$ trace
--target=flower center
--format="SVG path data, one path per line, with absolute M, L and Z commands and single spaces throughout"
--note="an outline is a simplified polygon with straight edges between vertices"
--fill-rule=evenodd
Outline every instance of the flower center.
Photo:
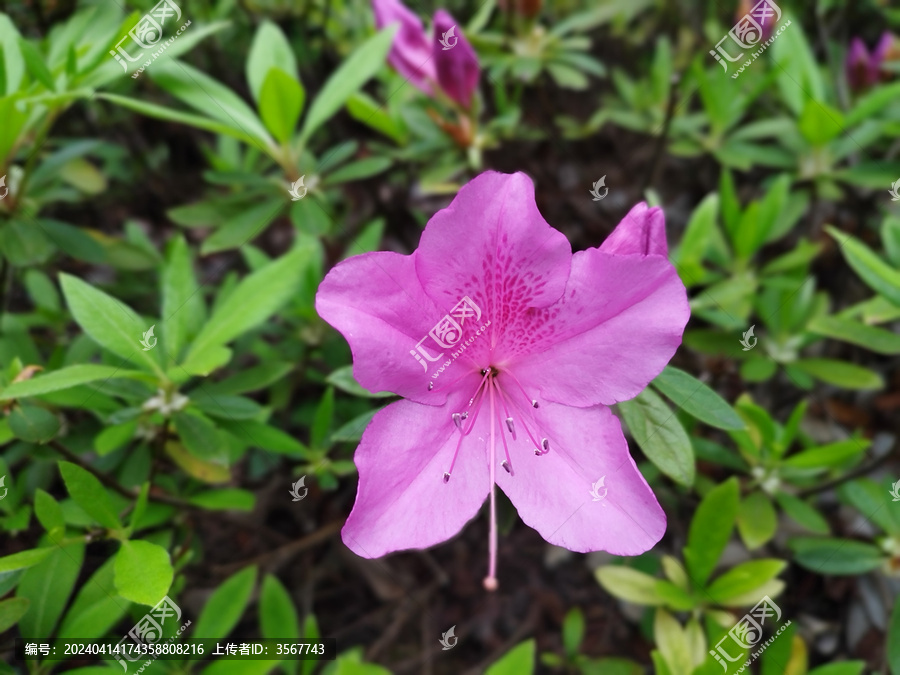
M 471 397 L 465 410 L 451 414 L 451 420 L 460 432 L 459 438 L 448 470 L 443 473 L 443 483 L 449 483 L 463 440 L 473 431 L 485 399 L 489 401 L 490 413 L 490 522 L 489 557 L 489 574 L 484 580 L 485 589 L 493 591 L 498 587 L 496 576 L 497 529 L 496 522 L 496 498 L 495 494 L 496 480 L 496 423 L 500 421 L 498 399 L 504 414 L 503 422 L 513 441 L 517 440 L 516 424 L 510 412 L 513 390 L 512 394 L 504 390 L 500 382 L 501 370 L 492 365 L 481 370 L 482 379 Z M 550 443 L 547 437 L 542 437 L 540 443 L 535 438 L 540 434 L 532 433 L 532 426 L 537 432 L 537 425 L 535 419 L 527 420 L 524 414 L 519 423 L 533 444 L 535 456 L 542 456 L 550 452 Z M 504 379 L 509 378 L 508 386 L 514 384 L 518 391 L 533 409 L 540 408 L 537 400 L 528 396 L 524 388 L 513 373 L 504 370 Z M 501 425 L 500 439 L 502 440 L 505 458 L 499 465 L 511 476 L 515 476 L 506 437 Z

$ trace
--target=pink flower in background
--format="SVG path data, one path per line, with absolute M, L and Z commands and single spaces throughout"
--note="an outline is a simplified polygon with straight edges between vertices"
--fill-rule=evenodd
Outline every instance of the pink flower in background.
M 879 41 L 870 54 L 861 38 L 854 38 L 851 42 L 848 52 L 845 67 L 846 76 L 851 90 L 858 92 L 865 90 L 881 81 L 890 79 L 891 73 L 883 68 L 884 62 L 900 59 L 900 45 L 895 37 L 889 32 L 884 32 Z
M 535 205 L 533 185 L 526 175 L 486 172 L 464 186 L 451 204 L 431 217 L 415 253 L 376 252 L 357 256 L 335 266 L 321 283 L 316 300 L 317 312 L 346 337 L 353 353 L 355 378 L 370 391 L 390 391 L 405 398 L 379 412 L 365 431 L 355 456 L 360 478 L 356 502 L 341 534 L 348 548 L 368 559 L 399 550 L 432 546 L 457 534 L 490 496 L 490 557 L 486 588 L 496 589 L 495 484 L 507 494 L 523 520 L 551 543 L 581 552 L 600 550 L 632 556 L 650 549 L 665 533 L 665 515 L 631 457 L 618 420 L 607 406 L 634 397 L 663 369 L 678 347 L 689 313 L 685 289 L 668 259 L 662 210 L 638 204 L 600 247 L 572 254 L 567 238 L 547 224 Z
M 373 0 L 376 27 L 380 29 L 399 22 L 399 28 L 388 56 L 388 63 L 414 85 L 428 95 L 435 96 L 435 86 L 464 108 L 468 108 L 478 84 L 480 68 L 477 56 L 452 16 L 443 9 L 437 11 L 434 17 L 434 34 L 431 38 L 426 34 L 419 18 L 398 0 Z

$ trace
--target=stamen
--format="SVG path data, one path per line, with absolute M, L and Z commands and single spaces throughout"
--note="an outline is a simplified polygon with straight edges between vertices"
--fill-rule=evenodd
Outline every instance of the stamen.
M 428 391 L 432 391 L 434 388 L 434 382 L 429 382 L 428 387 Z
M 496 577 L 497 542 L 496 496 L 495 451 L 495 406 L 493 381 L 488 384 L 490 401 L 490 480 L 491 484 L 490 499 L 490 523 L 489 546 L 489 566 L 488 575 L 483 582 L 486 590 L 493 591 L 497 589 L 498 585 Z
M 449 472 L 444 472 L 443 477 L 443 481 L 445 484 L 449 482 L 451 475 Z
M 462 432 L 462 415 L 459 413 L 452 413 L 451 417 L 454 423 L 460 432 Z
M 506 425 L 514 440 L 516 440 L 516 436 L 514 424 L 514 421 L 512 417 L 506 417 Z
M 537 409 L 539 408 L 539 404 L 538 401 L 533 399 L 531 403 L 531 404 L 533 408 Z
M 535 447 L 535 454 L 541 454 L 537 449 L 541 444 L 538 443 L 531 431 L 525 419 L 522 419 L 522 425 L 524 428 L 529 439 L 531 440 Z M 506 395 L 502 388 L 497 384 L 495 384 L 499 393 L 501 397 L 505 400 Z
M 542 450 L 535 449 L 534 451 L 536 456 L 543 456 L 549 452 L 550 448 L 549 442 L 547 438 L 542 438 L 541 442 L 541 446 Z
M 501 466 L 507 471 L 507 473 L 511 474 L 511 468 L 509 463 L 507 460 L 503 460 L 505 461 L 501 462 Z
M 468 418 L 468 412 L 459 413 L 455 413 L 451 416 L 461 432 L 450 466 L 449 471 L 445 473 L 445 482 L 449 481 L 449 474 L 452 473 L 457 458 L 460 450 L 462 441 L 474 428 L 480 410 L 483 397 L 479 397 L 479 402 L 476 408 L 471 422 L 467 428 L 463 429 L 461 424 L 457 421 L 456 417 L 458 414 L 460 421 Z M 475 396 L 477 397 L 485 381 L 483 379 Z

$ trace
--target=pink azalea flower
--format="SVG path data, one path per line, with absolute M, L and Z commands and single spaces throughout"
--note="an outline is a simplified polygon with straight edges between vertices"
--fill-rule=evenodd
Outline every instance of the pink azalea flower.
M 405 398 L 380 410 L 364 433 L 354 459 L 360 472 L 357 500 L 341 534 L 346 545 L 362 557 L 375 558 L 396 550 L 429 547 L 456 535 L 490 496 L 490 557 L 486 588 L 496 589 L 495 485 L 504 491 L 525 521 L 549 542 L 579 552 L 602 550 L 621 555 L 635 555 L 650 549 L 665 533 L 666 517 L 631 457 L 619 423 L 607 406 L 634 397 L 663 369 L 678 347 L 689 313 L 686 291 L 668 259 L 662 210 L 638 204 L 600 247 L 573 254 L 565 236 L 547 224 L 536 207 L 532 182 L 525 175 L 485 172 L 464 186 L 449 206 L 431 217 L 417 250 L 410 255 L 382 251 L 356 256 L 335 266 L 321 283 L 315 303 L 320 316 L 340 331 L 352 347 L 355 379 L 370 391 L 390 391 Z
M 427 94 L 433 96 L 435 84 L 449 97 L 467 109 L 478 84 L 480 68 L 476 54 L 451 15 L 444 10 L 438 10 L 434 17 L 434 34 L 430 38 L 425 32 L 419 18 L 398 0 L 373 0 L 376 27 L 380 29 L 399 22 L 399 28 L 388 56 L 388 63 L 415 86 Z

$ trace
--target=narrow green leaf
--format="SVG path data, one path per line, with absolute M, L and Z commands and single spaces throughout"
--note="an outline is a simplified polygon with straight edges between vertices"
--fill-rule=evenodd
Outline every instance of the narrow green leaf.
M 0 633 L 4 632 L 16 624 L 27 611 L 30 605 L 30 601 L 26 598 L 11 598 L 0 602 Z
M 303 145 L 313 132 L 328 120 L 345 104 L 349 97 L 361 88 L 383 65 L 392 43 L 398 25 L 391 25 L 370 38 L 354 51 L 328 79 L 312 103 L 300 133 L 300 144 Z
M 281 29 L 275 24 L 268 20 L 263 20 L 256 31 L 246 62 L 246 77 L 251 92 L 255 100 L 259 102 L 265 81 L 272 68 L 277 68 L 290 77 L 299 84 L 299 78 L 296 60 L 293 50 Z
M 782 465 L 798 469 L 823 469 L 832 468 L 842 464 L 849 459 L 858 455 L 866 450 L 871 444 L 870 439 L 858 438 L 852 438 L 847 440 L 805 450 L 795 454 L 785 460 Z
M 665 599 L 659 592 L 659 579 L 629 567 L 615 565 L 599 566 L 595 571 L 595 576 L 602 587 L 613 596 L 626 601 L 639 604 L 653 606 L 665 604 Z
M 58 417 L 46 409 L 37 406 L 25 404 L 15 407 L 9 417 L 9 428 L 17 438 L 30 443 L 42 444 L 47 442 L 53 438 L 59 430 L 60 426 Z
M 771 501 L 766 494 L 760 491 L 755 491 L 741 501 L 737 518 L 737 525 L 740 535 L 746 546 L 750 550 L 756 549 L 766 543 L 774 536 L 777 529 L 777 514 Z
M 124 378 L 145 379 L 146 375 L 130 370 L 109 366 L 94 364 L 79 364 L 67 367 L 12 384 L 0 392 L 0 400 L 7 400 L 15 398 L 25 398 L 70 388 L 99 380 L 105 380 L 113 378 Z
M 0 574 L 29 568 L 41 562 L 54 549 L 49 548 L 42 548 L 32 549 L 13 554 L 0 558 Z
M 813 359 L 801 359 L 790 364 L 795 368 L 824 382 L 848 389 L 861 390 L 880 389 L 884 387 L 884 381 L 880 374 L 866 368 L 849 363 L 832 359 L 820 358 Z
M 55 529 L 65 527 L 65 522 L 62 510 L 58 502 L 50 495 L 42 489 L 37 488 L 35 493 L 34 502 L 35 515 L 43 527 L 49 532 Z
M 21 53 L 28 71 L 33 77 L 51 91 L 56 91 L 55 81 L 50 71 L 45 63 L 44 58 L 36 46 L 24 38 L 20 38 L 19 43 Z
M 89 515 L 97 522 L 110 529 L 122 529 L 121 524 L 106 490 L 97 478 L 86 470 L 75 464 L 60 460 L 59 465 L 60 471 L 69 493 L 75 502 Z
M 796 522 L 814 533 L 823 534 L 828 534 L 830 530 L 828 523 L 822 515 L 811 505 L 807 502 L 797 497 L 780 491 L 776 496 L 776 500 L 787 516 L 788 516 Z
M 195 625 L 192 637 L 222 639 L 228 635 L 240 619 L 248 605 L 256 580 L 257 570 L 255 566 L 250 566 L 238 572 L 227 579 L 214 591 L 205 605 Z
M 264 82 L 259 98 L 259 110 L 263 121 L 276 140 L 282 144 L 287 144 L 291 138 L 295 129 L 303 108 L 306 93 L 298 81 L 276 66 L 269 70 Z
M 205 317 L 205 306 L 195 277 L 190 250 L 183 236 L 177 235 L 170 241 L 160 283 L 161 297 L 162 336 L 166 350 L 176 360 L 189 338 L 199 330 Z
M 664 473 L 680 484 L 689 486 L 693 484 L 695 471 L 693 451 L 689 437 L 673 411 L 650 388 L 646 388 L 634 399 L 618 404 L 629 430 L 647 457 Z
M 42 561 L 26 571 L 17 587 L 16 596 L 30 600 L 30 606 L 18 625 L 22 637 L 29 640 L 46 638 L 51 635 L 72 592 L 83 562 L 85 547 L 84 543 L 74 543 L 64 547 L 54 546 Z
M 734 598 L 754 590 L 777 576 L 788 565 L 785 561 L 773 559 L 758 559 L 742 563 L 729 570 L 717 578 L 707 587 L 706 592 L 716 603 L 723 604 Z
M 56 636 L 60 638 L 93 640 L 103 637 L 127 612 L 132 604 L 118 595 L 114 582 L 114 569 L 116 555 L 106 560 L 79 590 L 71 606 L 64 617 Z
M 216 490 L 211 490 L 196 494 L 189 499 L 191 503 L 209 510 L 221 510 L 252 511 L 255 505 L 255 497 L 253 493 L 246 490 L 234 488 Z
M 796 562 L 802 566 L 818 574 L 849 575 L 861 574 L 881 567 L 887 559 L 886 554 L 874 545 L 853 540 L 836 538 L 797 537 L 790 540 L 788 544 L 793 551 Z
M 61 272 L 60 282 L 70 310 L 75 320 L 88 335 L 98 344 L 115 354 L 159 374 L 160 370 L 156 357 L 156 350 L 145 350 L 141 343 L 144 334 L 150 327 L 130 307 L 78 278 Z
M 712 426 L 723 429 L 743 429 L 746 425 L 728 403 L 709 387 L 686 372 L 671 366 L 667 366 L 660 375 L 651 383 L 676 405 L 698 419 Z
M 209 349 L 219 347 L 262 323 L 295 295 L 300 282 L 315 254 L 314 245 L 308 244 L 297 248 L 242 280 L 226 299 L 216 309 L 191 346 L 185 364 L 187 371 L 193 372 L 188 366 L 204 352 Z
M 892 675 L 900 675 L 900 602 L 895 602 L 891 616 L 890 623 L 886 636 L 887 646 L 887 654 L 888 664 Z
M 893 355 L 900 354 L 900 335 L 884 329 L 866 325 L 860 322 L 831 316 L 819 316 L 812 319 L 807 325 L 807 329 L 815 333 L 860 346 L 880 354 Z
M 684 550 L 684 558 L 689 576 L 695 586 L 703 587 L 716 566 L 721 555 L 730 538 L 737 516 L 739 505 L 739 489 L 737 480 L 732 478 L 710 490 L 703 499 L 696 510 L 689 529 L 687 545 Z
M 282 583 L 273 575 L 267 574 L 263 581 L 260 594 L 260 625 L 262 637 L 273 638 L 296 639 L 300 637 L 299 621 L 295 607 L 290 595 Z
M 900 271 L 893 269 L 862 242 L 856 238 L 833 227 L 826 226 L 827 230 L 838 243 L 844 258 L 865 283 L 878 293 L 896 305 L 900 306 Z

